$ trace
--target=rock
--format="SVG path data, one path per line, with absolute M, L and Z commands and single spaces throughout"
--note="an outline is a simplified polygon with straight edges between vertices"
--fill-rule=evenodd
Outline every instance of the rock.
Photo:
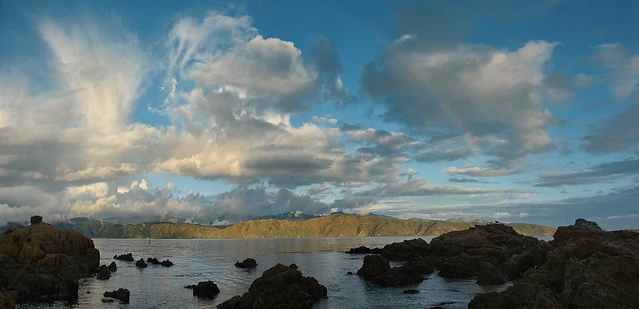
M 420 238 L 415 238 L 417 239 L 407 240 L 400 242 L 389 244 L 383 247 L 382 251 L 382 255 L 386 257 L 391 260 L 407 260 L 418 257 L 424 257 L 429 254 L 430 246 L 426 241 Z
M 140 268 L 144 268 L 148 267 L 148 266 L 142 258 L 136 262 L 135 265 L 136 267 Z
M 365 246 L 359 246 L 361 247 L 353 248 L 352 248 L 345 252 L 345 253 L 350 254 L 380 254 L 382 253 L 382 249 L 380 248 L 369 248 Z
M 113 303 L 114 301 L 113 299 L 109 298 L 105 298 L 101 299 L 101 302 L 104 303 Z
M 601 230 L 596 223 L 578 219 L 573 226 L 559 227 L 550 243 L 553 248 L 546 253 L 546 263 L 538 267 L 527 270 L 515 284 L 502 293 L 489 293 L 476 295 L 469 305 L 469 308 L 592 308 L 632 308 L 639 304 L 639 234 L 626 231 L 616 231 L 610 232 Z
M 106 280 L 110 278 L 111 276 L 111 272 L 109 268 L 105 265 L 101 265 L 98 271 L 96 279 L 99 280 Z
M 5 292 L 0 292 L 0 309 L 11 309 L 15 308 L 17 301 L 17 295 L 15 292 L 11 291 L 3 291 Z
M 161 262 L 160 261 L 160 265 L 161 265 L 165 267 L 171 267 L 175 264 L 174 263 L 167 259 L 168 260 L 165 260 Z
M 108 267 L 108 269 L 112 272 L 116 272 L 117 270 L 117 266 L 115 262 L 111 262 Z
M 255 260 L 251 258 L 246 258 L 244 261 L 240 262 L 239 261 L 235 263 L 235 266 L 241 268 L 249 269 L 256 268 L 257 264 L 256 260 Z
M 42 216 L 35 215 L 30 218 L 30 224 L 32 225 L 41 223 L 43 218 L 42 217 Z
M 134 259 L 131 253 L 126 253 L 128 254 L 116 255 L 113 258 L 117 260 L 128 261 L 133 262 L 134 260 Z
M 493 265 L 487 262 L 482 262 L 480 265 L 480 270 L 477 282 L 477 284 L 482 285 L 500 285 L 505 283 L 508 281 L 499 269 Z
M 296 269 L 297 271 L 298 267 L 295 263 L 292 264 L 290 264 L 289 267 L 290 268 Z
M 347 275 L 353 275 L 354 273 L 350 271 L 349 272 L 348 270 Z
M 327 297 L 327 289 L 315 279 L 311 277 L 304 277 L 300 271 L 282 264 L 278 264 L 273 267 L 265 271 L 262 276 L 254 281 L 249 289 L 249 291 L 241 296 L 236 296 L 217 306 L 218 309 L 237 308 L 311 308 L 314 303 L 323 298 Z
M 440 272 L 440 276 L 448 278 L 460 278 L 476 276 L 480 275 L 482 262 L 488 263 L 499 269 L 502 274 L 507 272 L 509 278 L 514 279 L 520 276 L 522 272 L 531 267 L 537 266 L 544 263 L 544 257 L 537 258 L 537 253 L 543 252 L 548 244 L 533 237 L 523 236 L 519 234 L 511 227 L 501 224 L 490 224 L 486 225 L 479 225 L 464 231 L 458 231 L 447 233 L 433 239 L 430 244 L 430 254 Z M 526 253 L 530 255 L 521 256 L 507 263 L 514 255 Z
M 120 288 L 118 290 L 109 292 L 108 291 L 103 294 L 104 297 L 114 298 L 119 300 L 123 302 L 124 303 L 128 304 L 130 300 L 130 293 L 128 289 Z
M 79 280 L 84 277 L 89 277 L 98 270 L 100 258 L 99 253 L 91 239 L 74 230 L 68 229 L 58 229 L 46 223 L 40 222 L 27 227 L 15 226 L 9 229 L 0 235 L 0 285 L 3 289 L 15 291 L 17 295 L 17 302 L 66 300 L 72 301 L 78 298 Z
M 401 293 L 406 294 L 418 294 L 419 292 L 419 290 L 411 289 L 407 290 L 405 290 Z
M 198 286 L 196 285 L 188 285 L 183 288 L 194 290 L 192 289 L 194 289 Z
M 198 297 L 207 298 L 214 298 L 218 293 L 219 295 L 220 291 L 218 287 L 213 281 L 206 281 L 202 282 L 199 282 L 193 289 L 193 295 Z
M 387 258 L 381 255 L 369 255 L 364 258 L 363 266 L 358 270 L 357 274 L 363 277 L 364 279 L 382 286 L 394 286 L 412 284 L 422 282 L 424 278 L 424 275 L 433 272 L 433 267 L 420 260 L 409 261 L 400 267 L 391 268 L 389 261 Z
M 156 265 L 160 264 L 160 262 L 157 258 L 153 258 L 149 257 L 146 261 L 154 265 Z

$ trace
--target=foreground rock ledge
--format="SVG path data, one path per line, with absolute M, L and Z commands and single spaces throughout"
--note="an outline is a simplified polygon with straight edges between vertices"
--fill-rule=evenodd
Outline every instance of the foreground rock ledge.
M 547 262 L 535 268 L 528 269 L 518 281 L 504 292 L 479 294 L 470 302 L 469 308 L 631 308 L 637 308 L 639 301 L 639 234 L 627 231 L 602 231 L 595 222 L 578 219 L 574 225 L 559 227 L 550 243 L 553 249 L 546 253 Z
M 280 264 L 278 264 L 273 267 L 265 271 L 262 276 L 254 281 L 250 287 L 248 292 L 240 296 L 236 296 L 217 306 L 218 309 L 242 308 L 311 308 L 314 303 L 323 298 L 327 297 L 327 291 L 326 287 L 318 283 L 317 279 L 310 277 L 304 277 L 300 271 L 294 268 Z
M 96 272 L 99 266 L 100 256 L 91 239 L 74 230 L 68 229 L 58 229 L 46 223 L 40 222 L 41 218 L 35 217 L 31 220 L 33 224 L 27 227 L 15 226 L 4 231 L 0 235 L 0 285 L 3 289 L 16 291 L 18 303 L 29 301 L 48 301 L 61 300 L 72 301 L 78 299 L 78 280 L 83 277 L 87 277 Z

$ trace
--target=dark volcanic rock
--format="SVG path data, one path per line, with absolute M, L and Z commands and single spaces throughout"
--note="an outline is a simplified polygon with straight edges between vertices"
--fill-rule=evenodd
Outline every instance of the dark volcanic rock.
M 493 293 L 479 294 L 469 303 L 469 308 L 523 308 L 633 308 L 639 304 L 639 234 L 625 231 L 616 231 L 610 232 L 601 230 L 596 223 L 578 219 L 573 226 L 559 227 L 551 244 L 553 249 L 546 254 L 547 263 L 538 268 L 526 271 L 521 279 L 502 293 Z
M 136 267 L 141 268 L 145 268 L 149 266 L 145 263 L 144 259 L 141 258 L 141 259 L 136 262 L 135 265 Z
M 327 297 L 327 289 L 311 277 L 304 277 L 300 271 L 282 264 L 278 264 L 273 267 L 265 271 L 262 276 L 253 282 L 248 292 L 241 296 L 236 296 L 217 306 L 218 309 L 239 308 L 311 308 L 314 303 L 320 299 Z
M 48 224 L 40 222 L 27 227 L 15 226 L 9 229 L 0 235 L 0 285 L 2 289 L 16 291 L 18 302 L 33 301 L 74 300 L 78 298 L 78 280 L 83 277 L 88 277 L 98 270 L 100 257 L 91 239 L 74 230 L 68 229 L 57 229 Z
M 292 264 L 290 264 L 289 267 L 297 270 L 299 267 L 294 263 Z
M 117 260 L 128 261 L 133 262 L 134 260 L 134 259 L 131 253 L 126 253 L 128 254 L 116 255 L 113 258 Z
M 0 309 L 11 309 L 15 308 L 17 300 L 17 295 L 15 292 L 11 291 L 6 291 L 4 292 L 0 292 Z
M 104 297 L 114 298 L 128 304 L 130 300 L 130 293 L 128 289 L 120 288 L 118 290 L 114 291 L 108 291 L 103 294 Z
M 157 258 L 153 258 L 149 257 L 146 261 L 151 264 L 156 265 L 160 264 L 160 262 Z
M 406 294 L 418 294 L 419 292 L 419 290 L 413 289 L 407 289 L 409 290 L 405 290 L 401 293 Z
M 486 262 L 482 262 L 479 266 L 480 270 L 477 282 L 477 284 L 482 285 L 500 285 L 505 283 L 508 281 L 504 276 L 502 272 L 495 266 L 491 264 Z
M 381 255 L 369 255 L 364 258 L 363 266 L 358 270 L 357 274 L 367 280 L 382 286 L 394 286 L 412 284 L 422 282 L 425 275 L 433 272 L 433 267 L 425 261 L 417 259 L 409 261 L 400 267 L 391 268 L 389 261 L 387 258 Z
M 235 267 L 250 269 L 258 267 L 257 266 L 257 261 L 251 258 L 246 258 L 244 261 L 240 262 L 239 261 L 235 263 Z
M 116 272 L 117 270 L 117 266 L 115 262 L 111 262 L 108 267 L 108 269 L 112 272 Z
M 391 260 L 408 260 L 414 258 L 421 257 L 425 257 L 429 254 L 430 246 L 426 241 L 420 238 L 415 238 L 417 239 L 407 240 L 400 242 L 389 244 L 383 247 L 382 251 L 382 255 L 386 257 Z
M 369 248 L 365 246 L 359 246 L 361 247 L 353 248 L 352 248 L 345 252 L 345 253 L 350 254 L 380 254 L 382 253 L 382 249 L 380 248 Z
M 111 276 L 111 272 L 109 268 L 105 265 L 101 265 L 98 271 L 97 276 L 96 278 L 99 280 L 106 280 L 110 278 Z
M 193 289 L 193 295 L 198 297 L 207 298 L 214 298 L 218 293 L 219 295 L 220 291 L 218 287 L 213 281 L 206 281 L 202 282 L 199 282 Z
M 175 264 L 174 263 L 167 259 L 168 260 L 164 260 L 160 262 L 160 266 L 161 265 L 165 267 L 171 267 Z

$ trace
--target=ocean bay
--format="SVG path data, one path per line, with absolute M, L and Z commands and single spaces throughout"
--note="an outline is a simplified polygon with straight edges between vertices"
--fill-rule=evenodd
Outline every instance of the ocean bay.
M 430 275 L 420 284 L 384 288 L 365 281 L 356 275 L 346 275 L 349 271 L 355 273 L 361 267 L 363 255 L 351 255 L 343 253 L 348 249 L 362 245 L 370 247 L 380 247 L 387 244 L 415 237 L 351 237 L 317 238 L 243 239 L 210 239 L 188 240 L 164 239 L 93 239 L 101 255 L 100 263 L 108 265 L 116 254 L 132 253 L 135 259 L 153 257 L 172 260 L 176 264 L 169 268 L 153 265 L 143 269 L 136 268 L 134 262 L 116 261 L 118 269 L 109 280 L 100 281 L 94 278 L 80 280 L 79 298 L 77 304 L 54 303 L 53 307 L 87 308 L 101 306 L 102 293 L 120 288 L 128 288 L 131 293 L 131 304 L 112 303 L 108 307 L 135 308 L 184 308 L 213 307 L 236 295 L 240 295 L 247 291 L 253 280 L 261 276 L 262 272 L 279 262 L 286 265 L 296 263 L 304 276 L 313 276 L 328 289 L 328 298 L 317 303 L 313 308 L 397 308 L 428 307 L 443 304 L 443 308 L 465 308 L 475 293 L 502 290 L 508 285 L 483 287 L 476 284 L 474 279 L 454 280 L 441 278 L 435 273 Z M 183 286 L 212 279 L 222 291 L 214 300 L 199 299 Z M 248 257 L 256 258 L 258 265 L 256 269 L 250 270 L 236 268 L 233 263 Z M 408 295 L 401 292 L 406 289 L 418 289 L 418 294 Z M 422 237 L 429 242 L 434 237 Z

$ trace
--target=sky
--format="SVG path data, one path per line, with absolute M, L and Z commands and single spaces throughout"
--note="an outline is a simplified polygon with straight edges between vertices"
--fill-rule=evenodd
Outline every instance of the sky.
M 197 222 L 237 222 L 246 218 L 291 212 L 320 215 L 338 211 L 356 214 L 378 214 L 402 218 L 461 219 L 567 225 L 580 217 L 595 221 L 607 229 L 639 228 L 639 37 L 639 4 L 635 1 L 332 1 L 44 1 L 0 0 L 0 224 L 41 214 L 48 222 L 76 217 L 109 218 L 115 217 L 170 216 Z

